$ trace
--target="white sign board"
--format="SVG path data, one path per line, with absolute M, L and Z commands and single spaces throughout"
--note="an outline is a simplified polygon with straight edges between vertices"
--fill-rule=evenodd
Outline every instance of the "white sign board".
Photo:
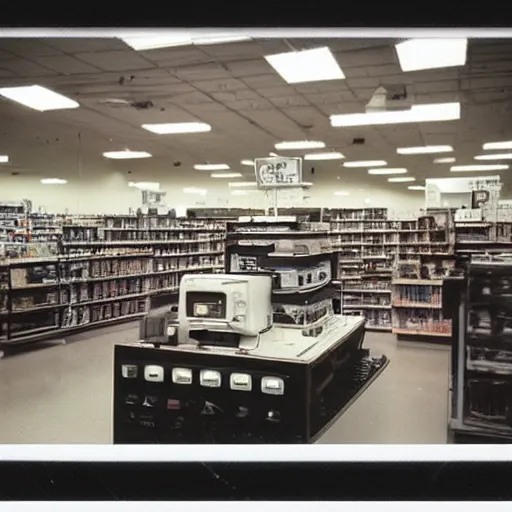
M 498 202 L 497 221 L 500 222 L 512 222 L 512 200 L 501 200 Z
M 482 211 L 479 207 L 478 209 L 460 209 L 456 210 L 454 218 L 455 222 L 478 222 L 482 221 Z
M 267 189 L 289 187 L 300 187 L 302 183 L 302 159 L 297 157 L 269 157 L 265 158 L 255 159 L 255 171 L 257 186 L 261 189 Z

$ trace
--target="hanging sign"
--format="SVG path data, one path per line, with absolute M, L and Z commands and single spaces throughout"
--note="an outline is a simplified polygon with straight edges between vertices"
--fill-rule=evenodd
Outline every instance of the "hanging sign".
M 258 188 L 263 189 L 289 187 L 300 187 L 302 183 L 302 159 L 298 157 L 269 157 L 265 158 L 255 159 L 255 170 L 256 180 Z

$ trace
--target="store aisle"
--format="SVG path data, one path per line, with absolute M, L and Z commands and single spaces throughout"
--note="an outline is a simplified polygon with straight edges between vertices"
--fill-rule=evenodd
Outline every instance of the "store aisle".
M 34 350 L 0 360 L 0 443 L 111 443 L 112 366 L 114 345 L 119 342 L 131 341 L 137 338 L 138 330 L 137 323 L 97 332 L 78 335 L 66 345 Z M 330 430 L 321 438 L 320 443 L 446 443 L 448 373 L 450 352 L 448 348 L 414 343 L 396 342 L 395 337 L 388 334 L 367 333 L 366 345 L 374 351 L 386 353 L 392 362 L 384 373 Z

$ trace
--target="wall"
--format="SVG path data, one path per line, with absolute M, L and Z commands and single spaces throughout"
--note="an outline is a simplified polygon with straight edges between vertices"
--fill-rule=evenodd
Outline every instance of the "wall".
M 239 196 L 231 195 L 227 183 L 234 180 L 215 179 L 192 172 L 184 172 L 181 176 L 158 175 L 130 177 L 118 172 L 109 172 L 104 173 L 90 172 L 81 176 L 66 176 L 69 182 L 65 185 L 41 185 L 40 177 L 20 175 L 16 176 L 6 175 L 0 176 L 0 201 L 27 199 L 32 200 L 35 209 L 43 205 L 48 212 L 64 212 L 67 208 L 70 213 L 126 213 L 130 207 L 135 208 L 141 206 L 141 191 L 128 187 L 128 180 L 160 181 L 162 190 L 167 192 L 166 201 L 170 206 L 266 207 L 266 200 L 263 192 L 246 190 L 248 195 Z M 410 191 L 404 183 L 388 184 L 385 179 L 375 180 L 362 179 L 360 174 L 357 179 L 352 178 L 336 179 L 315 179 L 314 184 L 308 191 L 307 205 L 321 207 L 386 207 L 401 211 L 416 211 L 424 206 L 424 193 L 420 191 Z M 184 194 L 183 187 L 195 187 L 208 188 L 207 196 Z M 337 190 L 349 192 L 349 196 L 336 196 L 332 194 Z M 244 180 L 253 181 L 249 173 Z

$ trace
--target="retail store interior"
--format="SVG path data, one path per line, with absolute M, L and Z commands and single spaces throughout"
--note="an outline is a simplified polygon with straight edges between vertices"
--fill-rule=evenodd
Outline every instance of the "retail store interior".
M 512 313 L 512 259 L 512 185 L 509 164 L 512 159 L 512 40 L 431 36 L 362 38 L 305 37 L 299 32 L 279 36 L 240 30 L 203 31 L 125 31 L 41 37 L 0 36 L 0 406 L 0 443 L 157 443 L 202 442 L 389 443 L 510 442 L 512 438 Z M 242 297 L 245 310 L 218 328 L 232 297 L 237 312 Z M 237 413 L 217 404 L 231 402 L 236 396 Z

